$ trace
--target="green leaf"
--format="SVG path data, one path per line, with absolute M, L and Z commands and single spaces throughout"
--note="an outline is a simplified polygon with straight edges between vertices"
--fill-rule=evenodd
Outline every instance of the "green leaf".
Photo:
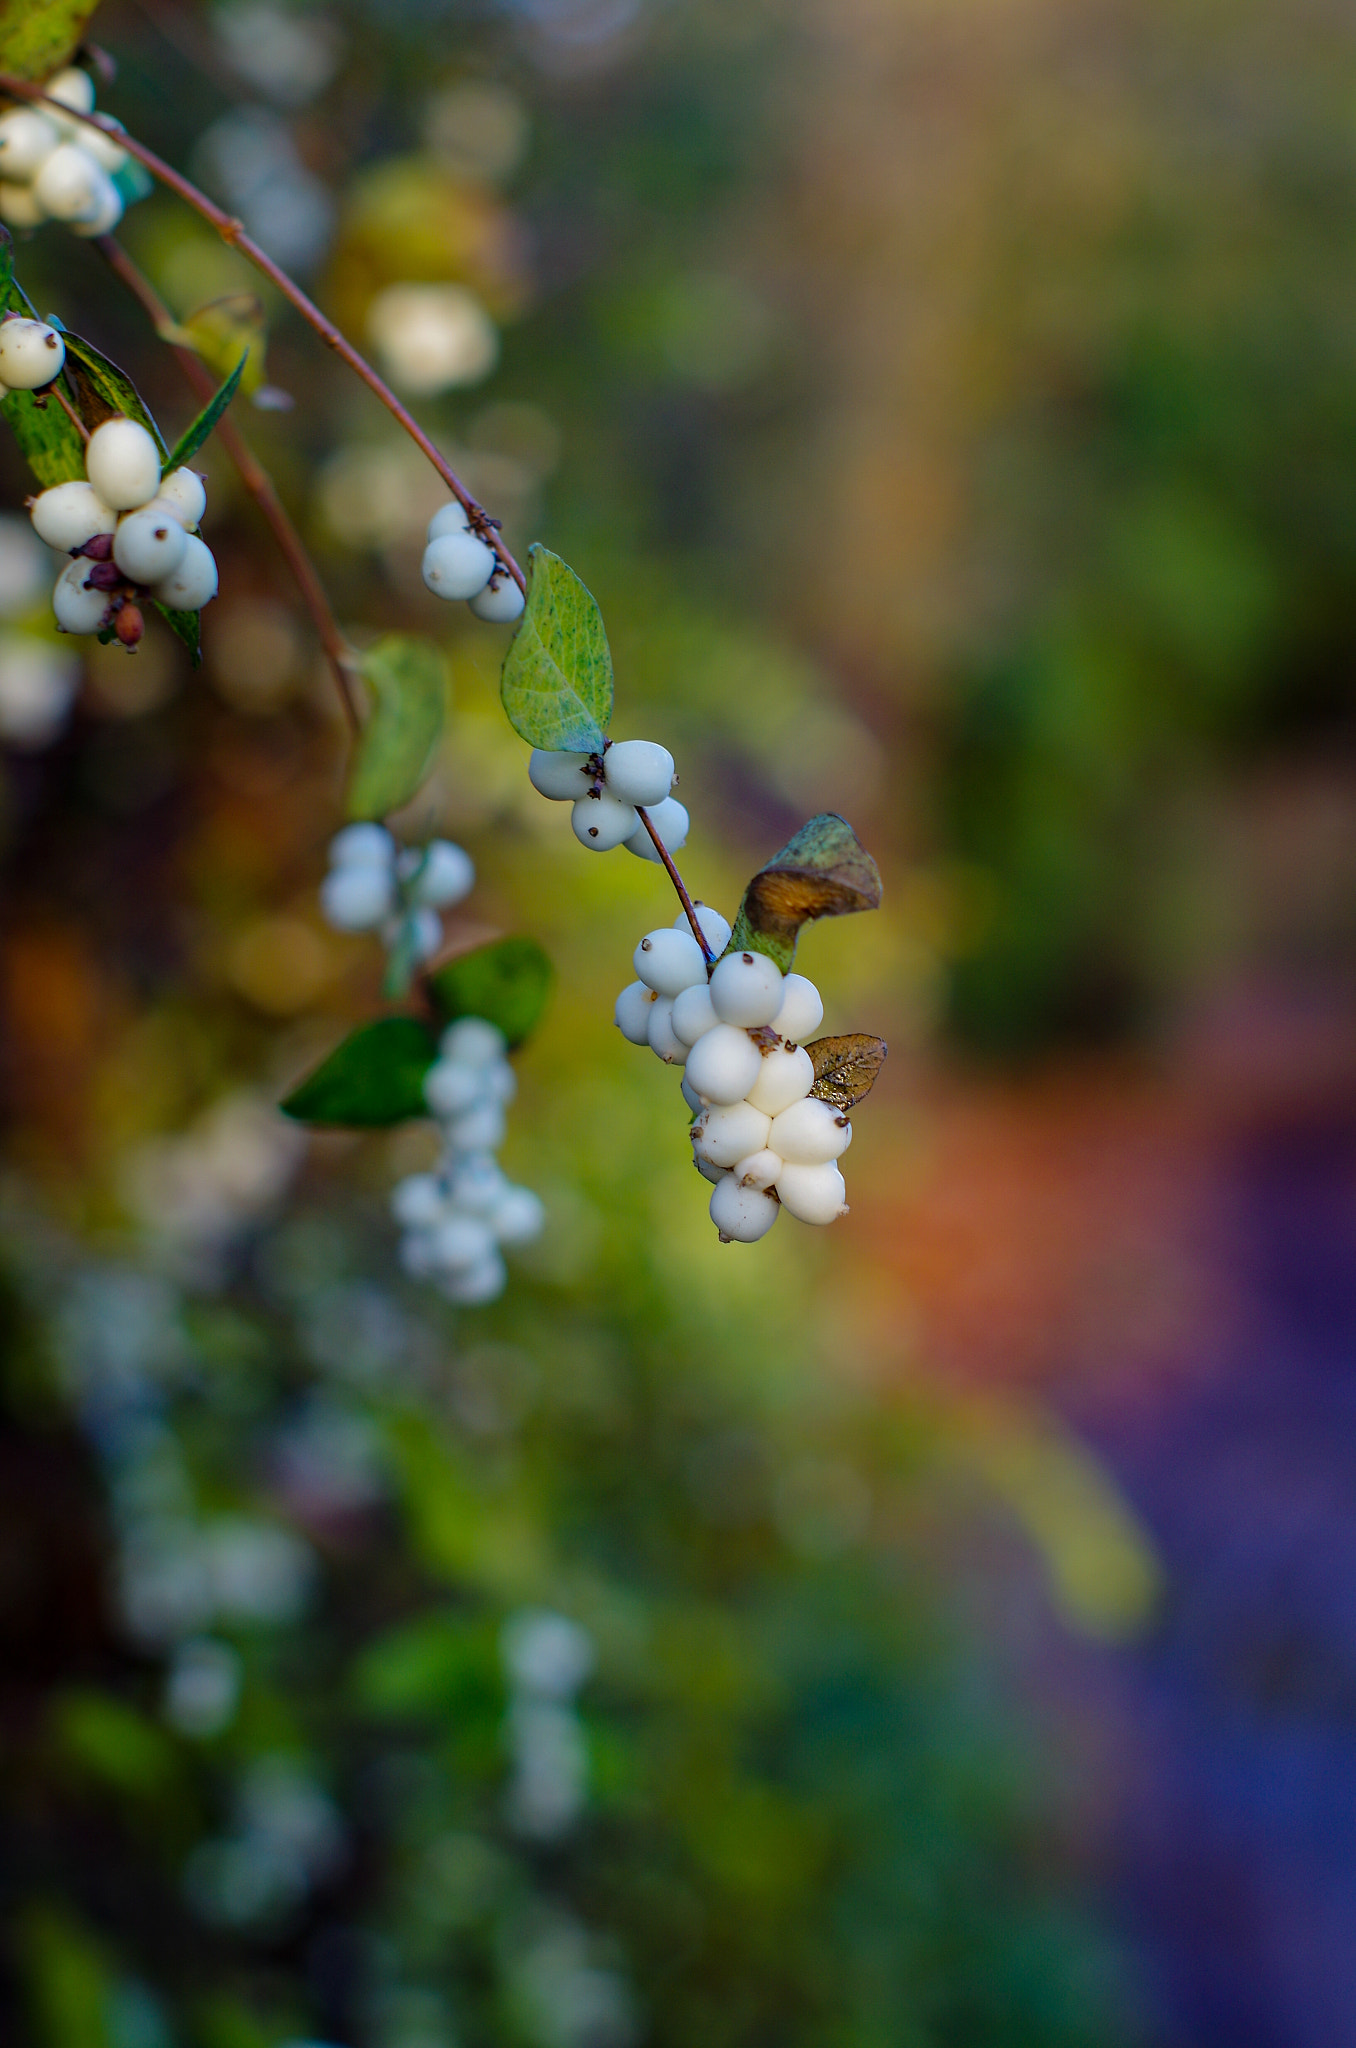
M 159 600 L 151 599 L 152 605 L 188 649 L 195 668 L 201 665 L 200 613 L 172 609 L 163 605 Z
M 172 449 L 165 463 L 166 470 L 173 470 L 188 462 L 207 439 L 228 407 L 240 383 L 248 357 L 247 351 L 237 363 L 236 367 Z
M 755 950 L 770 956 L 785 973 L 791 969 L 799 930 L 808 921 L 878 907 L 881 895 L 880 872 L 848 823 L 838 814 L 826 813 L 811 819 L 747 885 L 726 951 Z
M 94 11 L 98 0 L 0 0 L 0 71 L 31 81 L 41 81 L 69 62 L 83 39 L 85 26 Z
M 167 447 L 156 423 L 132 382 L 121 369 L 90 344 L 67 330 L 64 334 L 66 349 L 66 375 L 73 388 L 76 408 L 85 424 L 92 431 L 110 417 L 125 416 L 136 420 L 150 432 L 164 460 Z
M 0 411 L 12 429 L 21 450 L 42 489 L 85 477 L 84 443 L 74 424 L 53 398 L 41 403 L 31 391 L 11 391 L 0 405 Z
M 884 1063 L 888 1049 L 885 1042 L 877 1036 L 859 1033 L 826 1037 L 808 1044 L 805 1048 L 811 1058 L 816 1076 L 810 1094 L 829 1103 L 841 1113 L 846 1113 L 869 1093 Z
M 588 590 L 563 561 L 538 544 L 531 549 L 526 607 L 504 661 L 500 695 L 510 724 L 532 747 L 589 752 L 600 751 L 613 710 L 612 658 L 598 605 Z
M 511 1048 L 521 1044 L 536 1026 L 545 1007 L 554 976 L 550 959 L 535 941 L 525 936 L 513 936 L 467 953 L 445 964 L 428 978 L 431 997 L 447 1023 L 466 1015 L 487 1019 L 502 1030 Z
M 12 237 L 7 227 L 0 226 L 0 306 L 4 306 L 8 301 L 13 283 L 14 263 L 14 254 Z
M 284 1113 L 301 1123 L 366 1128 L 382 1127 L 429 1114 L 423 1096 L 423 1079 L 436 1057 L 436 1043 L 430 1029 L 412 1017 L 384 1017 L 356 1029 L 280 1105 Z
M 441 651 L 425 641 L 402 635 L 390 635 L 377 642 L 361 659 L 361 672 L 374 696 L 372 712 L 357 745 L 347 800 L 349 818 L 378 820 L 413 797 L 428 772 L 442 730 L 446 700 L 446 667 Z

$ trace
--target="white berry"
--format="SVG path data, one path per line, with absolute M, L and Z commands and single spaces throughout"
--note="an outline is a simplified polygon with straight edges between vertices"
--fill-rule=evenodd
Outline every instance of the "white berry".
M 636 809 L 605 793 L 598 796 L 587 795 L 576 800 L 572 808 L 571 822 L 573 831 L 582 844 L 594 850 L 610 850 L 626 841 L 636 827 Z
M 494 1254 L 495 1248 L 494 1234 L 488 1222 L 480 1217 L 462 1213 L 449 1216 L 433 1231 L 432 1248 L 437 1264 L 444 1269 L 472 1268 Z
M 402 855 L 397 867 L 402 879 L 407 883 L 410 900 L 416 904 L 446 908 L 464 899 L 472 890 L 475 880 L 474 864 L 465 850 L 449 841 L 435 840 L 422 849 L 412 848 Z
M 128 160 L 128 150 L 115 138 L 126 133 L 123 125 L 110 117 L 105 116 L 116 133 L 112 134 L 101 128 L 83 127 L 79 129 L 77 138 L 82 149 L 110 176 L 120 170 Z
M 463 1114 L 449 1125 L 448 1134 L 451 1144 L 459 1151 L 472 1152 L 496 1150 L 503 1143 L 506 1132 L 506 1122 L 504 1110 L 500 1102 L 484 1101 Z
M 732 1174 L 726 1173 L 714 1186 L 709 1212 L 722 1240 L 749 1243 L 757 1241 L 773 1227 L 779 1214 L 779 1204 L 773 1196 L 753 1188 L 742 1187 Z
M 459 501 L 454 499 L 449 501 L 436 512 L 429 521 L 426 534 L 426 543 L 431 543 L 448 535 L 469 531 L 469 519 L 466 511 Z
M 738 1181 L 743 1186 L 765 1190 L 775 1184 L 785 1164 L 778 1155 L 765 1147 L 735 1162 L 731 1170 Z
M 49 98 L 79 114 L 90 114 L 94 108 L 96 95 L 94 82 L 90 74 L 78 65 L 64 68 L 53 77 L 44 88 Z
M 707 982 L 703 976 L 702 980 L 687 987 L 674 999 L 673 1020 L 674 1031 L 683 1042 L 690 1046 L 719 1023 L 711 1003 Z
M 484 1066 L 478 1070 L 481 1074 L 486 1097 L 506 1106 L 516 1098 L 518 1085 L 517 1077 L 507 1059 Z
M 436 1175 L 429 1173 L 409 1175 L 398 1182 L 391 1193 L 391 1210 L 396 1221 L 405 1229 L 420 1230 L 429 1229 L 443 1217 L 447 1207 L 446 1190 Z
M 30 513 L 35 532 L 49 546 L 66 552 L 81 547 L 97 534 L 114 532 L 118 516 L 104 505 L 87 481 L 73 480 L 49 488 L 34 501 Z
M 749 1092 L 749 1099 L 770 1116 L 775 1116 L 809 1094 L 815 1079 L 813 1061 L 802 1046 L 789 1047 L 782 1045 L 765 1053 L 759 1077 Z
M 698 923 L 712 956 L 718 958 L 724 951 L 730 939 L 732 927 L 719 912 L 704 903 L 696 902 L 694 906 Z M 674 922 L 676 929 L 692 929 L 686 911 L 680 911 Z
M 0 379 L 11 389 L 34 390 L 49 384 L 60 373 L 65 361 L 65 343 L 55 329 L 38 319 L 11 318 L 0 322 Z
M 703 1178 L 712 1183 L 718 1183 L 726 1177 L 727 1170 L 699 1157 L 694 1155 L 694 1164 Z
M 686 1061 L 688 1045 L 674 1034 L 672 1023 L 673 998 L 661 995 L 652 1006 L 647 1026 L 648 1041 L 655 1054 L 667 1063 L 681 1065 Z
M 390 912 L 393 895 L 392 879 L 388 871 L 374 865 L 354 865 L 334 869 L 325 878 L 320 887 L 320 906 L 326 921 L 337 930 L 354 932 L 372 929 L 380 925 Z
M 496 558 L 492 550 L 476 535 L 465 531 L 445 534 L 428 545 L 423 556 L 422 573 L 425 584 L 434 594 L 446 600 L 464 600 L 474 596 L 484 588 L 494 569 Z
M 657 806 L 668 797 L 674 778 L 674 759 L 667 749 L 653 742 L 634 740 L 615 743 L 605 752 L 603 766 L 605 785 L 621 800 L 639 806 Z
M 185 538 L 184 552 L 177 568 L 168 576 L 154 586 L 154 595 L 170 609 L 191 612 L 199 610 L 218 594 L 218 571 L 214 555 L 198 535 L 188 534 Z
M 53 593 L 53 610 L 58 626 L 62 631 L 77 634 L 90 634 L 100 630 L 109 607 L 109 593 L 87 588 L 86 579 L 92 565 L 87 560 L 77 559 L 69 563 L 58 578 Z
M 768 1143 L 771 1119 L 744 1100 L 729 1105 L 706 1108 L 691 1126 L 690 1137 L 697 1156 L 728 1169 L 740 1159 L 764 1149 Z
M 189 539 L 182 525 L 171 514 L 158 512 L 151 506 L 124 516 L 119 523 L 113 540 L 113 559 L 125 576 L 135 583 L 146 585 L 161 584 L 174 574 L 181 564 Z
M 741 1102 L 756 1080 L 761 1066 L 760 1050 L 743 1030 L 722 1022 L 703 1035 L 690 1050 L 687 1063 L 687 1078 L 698 1094 L 717 1104 Z
M 5 179 L 23 185 L 28 184 L 46 159 L 58 145 L 60 137 L 57 125 L 37 108 L 13 107 L 0 116 L 0 173 Z
M 155 503 L 163 502 L 174 510 L 175 515 L 186 529 L 191 530 L 199 525 L 206 509 L 206 492 L 203 476 L 186 467 L 179 467 L 162 479 Z
M 801 1044 L 818 1028 L 823 1019 L 824 1009 L 823 1001 L 815 985 L 804 976 L 791 972 L 784 976 L 782 1002 L 771 1027 L 785 1040 Z
M 539 1236 L 545 1224 L 545 1208 L 539 1196 L 528 1188 L 513 1186 L 508 1189 L 502 1200 L 491 1213 L 490 1222 L 500 1245 L 516 1246 L 529 1242 Z
M 809 1224 L 828 1225 L 846 1211 L 846 1190 L 843 1177 L 837 1166 L 831 1163 L 805 1164 L 787 1162 L 775 1183 L 781 1201 L 792 1215 Z
M 458 1060 L 441 1058 L 428 1069 L 423 1082 L 423 1094 L 429 1109 L 435 1118 L 444 1119 L 460 1117 L 475 1107 L 484 1099 L 483 1070 Z
M 46 217 L 33 195 L 31 186 L 7 180 L 0 181 L 0 218 L 11 228 L 30 229 L 40 226 Z
M 93 432 L 85 450 L 87 477 L 103 502 L 116 511 L 132 510 L 149 503 L 157 494 L 161 478 L 159 451 L 151 434 L 137 421 L 118 416 L 105 422 Z
M 638 979 L 622 990 L 617 998 L 614 1013 L 614 1021 L 626 1039 L 636 1045 L 648 1044 L 648 1030 L 649 1014 L 657 999 L 655 992 Z
M 490 1215 L 499 1205 L 511 1185 L 491 1155 L 486 1153 L 460 1159 L 450 1177 L 449 1198 L 456 1208 L 475 1214 Z
M 498 1298 L 507 1283 L 507 1272 L 501 1256 L 497 1252 L 493 1256 L 472 1267 L 451 1275 L 441 1283 L 441 1291 L 455 1304 L 467 1306 L 479 1306 Z
M 394 861 L 396 846 L 394 838 L 386 828 L 374 822 L 360 822 L 345 827 L 331 840 L 328 852 L 331 867 L 352 866 L 377 866 L 389 868 Z
M 34 199 L 50 218 L 69 224 L 76 224 L 91 220 L 106 208 L 111 182 L 108 174 L 77 141 L 64 141 L 44 159 L 33 177 Z
M 457 1020 L 442 1033 L 439 1050 L 441 1057 L 461 1061 L 469 1065 L 486 1067 L 502 1061 L 507 1053 L 507 1041 L 502 1031 L 487 1019 L 469 1016 Z
M 99 172 L 100 187 L 97 203 L 69 223 L 73 233 L 79 237 L 88 239 L 110 233 L 122 218 L 124 204 L 121 194 L 106 170 L 99 162 L 94 152 L 82 148 L 82 153 L 89 157 Z
M 723 956 L 713 970 L 710 982 L 711 1001 L 718 1017 L 726 1023 L 750 1029 L 769 1024 L 781 1006 L 783 978 L 774 961 L 763 953 L 746 951 Z
M 580 752 L 533 749 L 528 762 L 528 777 L 533 787 L 548 799 L 558 801 L 574 801 L 586 792 L 592 781 L 592 771 L 589 765 L 594 757 Z
M 837 1159 L 850 1143 L 851 1129 L 850 1122 L 828 1103 L 812 1096 L 793 1103 L 774 1118 L 769 1144 L 787 1161 L 794 1164 L 819 1164 Z
M 469 608 L 473 615 L 485 623 L 510 624 L 520 617 L 525 608 L 525 594 L 507 570 L 499 568 L 484 588 L 469 600 Z
M 689 929 L 682 932 L 671 927 L 652 930 L 637 944 L 632 962 L 639 978 L 662 995 L 673 997 L 692 986 L 706 983 L 705 961 L 700 947 Z
M 701 1098 L 692 1087 L 685 1074 L 681 1084 L 682 1097 L 688 1108 L 694 1115 L 699 1114 L 703 1107 Z
M 653 807 L 646 807 L 650 821 L 665 847 L 671 853 L 682 848 L 687 839 L 690 821 L 686 807 L 671 797 Z M 625 842 L 627 849 L 639 857 L 660 863 L 660 856 L 644 824 L 638 820 L 635 829 Z

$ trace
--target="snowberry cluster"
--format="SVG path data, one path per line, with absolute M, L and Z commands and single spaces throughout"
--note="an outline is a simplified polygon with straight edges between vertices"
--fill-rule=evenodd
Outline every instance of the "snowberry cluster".
M 528 763 L 529 779 L 540 794 L 554 801 L 571 801 L 571 827 L 582 845 L 602 852 L 623 844 L 635 855 L 658 862 L 660 856 L 648 831 L 638 815 L 638 807 L 644 808 L 665 847 L 672 853 L 685 845 L 690 823 L 687 809 L 669 794 L 676 780 L 673 757 L 665 747 L 649 741 L 606 742 L 602 754 L 534 749 Z
M 128 161 L 127 153 L 112 137 L 77 120 L 65 119 L 57 107 L 25 104 L 8 108 L 0 117 L 0 217 L 10 228 L 31 229 L 50 219 L 69 225 L 78 236 L 91 237 L 110 233 L 121 218 L 125 204 L 113 177 Z M 94 83 L 88 72 L 73 66 L 57 74 L 45 87 L 48 96 L 76 114 L 91 114 L 95 101 Z
M 461 901 L 475 885 L 473 860 L 462 848 L 446 840 L 434 840 L 421 847 L 400 848 L 391 833 L 376 823 L 359 823 L 346 827 L 332 841 L 329 850 L 330 869 L 320 889 L 322 912 L 330 926 L 343 932 L 379 931 L 389 950 L 401 949 L 411 965 L 418 965 L 436 955 L 443 942 L 441 911 Z
M 48 546 L 72 556 L 53 589 L 53 611 L 61 631 L 91 635 L 110 627 L 124 646 L 134 649 L 144 633 L 144 602 L 151 597 L 173 611 L 196 612 L 217 594 L 218 572 L 212 552 L 195 531 L 206 508 L 204 479 L 184 466 L 163 477 L 157 445 L 145 427 L 129 418 L 115 416 L 96 428 L 85 446 L 86 478 L 53 486 L 29 503 L 34 529 Z M 0 378 L 12 379 L 7 346 L 12 327 L 40 327 L 41 323 L 8 321 L 0 325 Z
M 405 1177 L 392 1192 L 392 1212 L 405 1233 L 400 1246 L 401 1263 L 411 1276 L 433 1280 L 451 1301 L 474 1306 L 497 1298 L 507 1282 L 502 1250 L 536 1238 L 544 1223 L 544 1208 L 534 1191 L 510 1183 L 493 1156 L 505 1136 L 505 1108 L 516 1092 L 516 1078 L 508 1061 L 506 1039 L 495 1025 L 477 1017 L 463 1017 L 450 1026 L 440 1040 L 439 1057 L 424 1078 L 425 1101 L 443 1133 L 444 1152 L 436 1170 Z
M 423 581 L 433 594 L 448 601 L 468 601 L 472 614 L 487 622 L 505 624 L 515 622 L 524 611 L 524 594 L 491 545 L 472 525 L 465 508 L 454 498 L 437 511 L 429 523 L 422 565 Z
M 614 1019 L 629 1042 L 648 1045 L 667 1063 L 684 1066 L 683 1095 L 694 1115 L 690 1131 L 697 1168 L 714 1186 L 709 1209 L 722 1241 L 754 1242 L 773 1226 L 782 1207 L 806 1223 L 827 1224 L 845 1212 L 845 1185 L 836 1161 L 851 1143 L 851 1122 L 813 1094 L 814 1066 L 802 1041 L 821 1024 L 824 1004 L 812 982 L 796 973 L 784 975 L 762 952 L 725 952 L 732 929 L 719 914 L 700 904 L 696 913 L 709 950 L 719 957 L 711 970 L 685 916 L 643 937 L 633 957 L 638 979 L 620 993 Z

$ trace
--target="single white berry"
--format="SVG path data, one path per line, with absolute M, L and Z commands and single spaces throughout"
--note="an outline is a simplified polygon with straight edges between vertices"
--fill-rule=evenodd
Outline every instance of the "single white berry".
M 771 1116 L 775 1116 L 809 1094 L 815 1079 L 813 1061 L 802 1046 L 790 1047 L 783 1045 L 764 1053 L 759 1077 L 749 1092 L 749 1099 Z
M 503 1144 L 506 1133 L 506 1120 L 503 1105 L 493 1101 L 483 1101 L 448 1125 L 448 1139 L 456 1150 L 467 1152 L 493 1151 Z
M 77 237 L 88 239 L 109 233 L 118 225 L 124 210 L 124 202 L 121 194 L 105 168 L 100 164 L 94 152 L 85 150 L 100 171 L 101 187 L 97 205 L 68 224 Z
M 687 987 L 674 999 L 673 1026 L 675 1032 L 684 1043 L 690 1046 L 719 1023 L 710 1000 L 708 985 L 703 975 L 702 980 Z
M 693 905 L 697 915 L 697 921 L 713 957 L 719 958 L 729 943 L 732 928 L 722 915 L 710 906 L 696 901 Z M 692 929 L 686 911 L 680 911 L 673 923 L 677 929 Z
M 590 787 L 593 777 L 589 764 L 595 757 L 580 752 L 533 749 L 528 762 L 528 776 L 533 788 L 552 801 L 571 801 L 578 799 Z
M 690 1136 L 696 1155 L 728 1169 L 741 1158 L 762 1150 L 767 1146 L 771 1119 L 744 1100 L 729 1105 L 706 1108 L 691 1126 Z
M 91 436 L 85 451 L 87 477 L 100 497 L 113 511 L 126 511 L 146 505 L 157 495 L 161 478 L 160 455 L 152 435 L 138 422 L 122 416 L 106 420 Z
M 431 1173 L 419 1173 L 408 1176 L 397 1182 L 391 1193 L 390 1206 L 395 1220 L 406 1230 L 427 1230 L 444 1218 L 448 1204 L 446 1190 L 437 1176 Z
M 717 1104 L 728 1104 L 741 1101 L 756 1080 L 761 1067 L 760 1050 L 742 1029 L 721 1022 L 702 1036 L 690 1050 L 687 1062 L 687 1078 L 698 1094 Z
M 389 949 L 401 944 L 410 960 L 417 964 L 427 961 L 440 951 L 445 940 L 441 916 L 432 907 L 414 907 L 402 917 L 397 917 L 382 935 Z
M 53 610 L 58 627 L 66 633 L 89 634 L 100 630 L 109 607 L 109 593 L 87 588 L 86 579 L 92 566 L 87 560 L 77 558 L 68 564 L 58 577 L 53 593 Z
M 186 530 L 195 529 L 200 523 L 206 508 L 206 488 L 202 475 L 182 465 L 163 478 L 156 498 L 153 503 L 164 503 L 170 507 Z
M 106 209 L 111 183 L 109 175 L 77 141 L 62 141 L 42 162 L 32 180 L 35 200 L 50 218 L 69 224 L 91 221 Z
M 779 1204 L 774 1197 L 757 1189 L 742 1187 L 733 1174 L 727 1173 L 715 1185 L 710 1202 L 709 1214 L 722 1240 L 749 1243 L 756 1242 L 772 1228 L 778 1218 Z
M 44 88 L 49 98 L 79 114 L 91 114 L 95 105 L 96 91 L 92 75 L 77 65 L 64 68 L 53 76 Z
M 463 1213 L 450 1215 L 434 1229 L 432 1236 L 432 1251 L 439 1267 L 448 1270 L 472 1268 L 495 1253 L 495 1237 L 489 1222 L 481 1217 Z
M 431 543 L 448 535 L 469 531 L 469 516 L 458 500 L 451 499 L 434 513 L 428 524 L 425 543 Z
M 474 1266 L 450 1275 L 440 1283 L 440 1291 L 452 1302 L 465 1306 L 480 1306 L 498 1298 L 503 1292 L 507 1282 L 507 1271 L 497 1250 L 495 1255 Z
M 396 856 L 396 841 L 385 827 L 373 822 L 360 822 L 344 827 L 331 841 L 327 852 L 331 867 L 358 866 L 376 866 L 390 869 Z
M 93 160 L 111 176 L 122 168 L 128 161 L 128 151 L 116 138 L 126 132 L 122 124 L 112 117 L 104 116 L 115 133 L 110 133 L 104 128 L 82 127 L 76 132 L 80 145 Z
M 507 570 L 499 568 L 484 588 L 469 600 L 469 608 L 472 614 L 483 622 L 499 624 L 511 624 L 521 616 L 525 608 L 525 594 Z
M 654 991 L 638 980 L 624 988 L 617 997 L 613 1019 L 626 1040 L 637 1045 L 648 1044 L 648 1024 L 650 1011 L 657 999 Z
M 655 1054 L 667 1063 L 681 1065 L 686 1061 L 688 1045 L 674 1034 L 672 1023 L 673 998 L 660 996 L 651 1007 L 647 1029 L 648 1041 Z
M 802 1045 L 822 1023 L 824 1012 L 823 1001 L 815 985 L 804 976 L 791 972 L 784 976 L 782 1002 L 771 1026 L 782 1039 Z
M 398 1258 L 403 1271 L 410 1277 L 422 1280 L 432 1278 L 438 1268 L 431 1232 L 422 1229 L 409 1231 L 400 1241 L 398 1248 Z
M 119 522 L 113 541 L 113 560 L 132 582 L 145 585 L 159 585 L 173 575 L 182 561 L 189 540 L 184 528 L 169 512 L 157 512 L 152 506 L 124 515 Z
M 778 1155 L 769 1149 L 765 1148 L 735 1162 L 731 1170 L 738 1181 L 743 1186 L 765 1190 L 775 1184 L 785 1164 Z
M 571 826 L 580 843 L 594 850 L 610 850 L 626 841 L 636 826 L 636 809 L 603 792 L 600 796 L 585 795 L 572 805 Z
M 539 1196 L 529 1188 L 514 1186 L 508 1189 L 502 1200 L 491 1213 L 490 1222 L 496 1237 L 501 1245 L 516 1246 L 530 1242 L 540 1235 L 545 1223 L 545 1208 Z
M 355 865 L 333 869 L 325 878 L 320 887 L 320 908 L 327 922 L 335 929 L 349 933 L 377 928 L 389 914 L 393 898 L 393 884 L 389 871 L 373 865 Z
M 422 573 L 425 584 L 435 595 L 448 601 L 469 599 L 483 589 L 494 569 L 496 558 L 492 550 L 478 536 L 466 531 L 445 534 L 427 546 L 422 560 Z
M 58 332 L 44 321 L 19 317 L 0 321 L 0 379 L 11 389 L 34 390 L 49 384 L 60 373 L 65 361 L 65 344 Z
M 461 847 L 445 840 L 433 840 L 423 848 L 409 848 L 400 857 L 396 870 L 407 885 L 409 897 L 413 903 L 445 909 L 464 899 L 474 887 L 475 871 L 471 858 Z
M 646 807 L 650 821 L 666 849 L 671 853 L 678 851 L 686 843 L 690 822 L 686 807 L 670 796 L 654 807 Z M 639 857 L 660 863 L 660 856 L 643 822 L 638 821 L 635 829 L 625 842 L 628 850 Z
M 689 1109 L 694 1115 L 699 1114 L 704 1106 L 700 1097 L 684 1075 L 681 1086 L 681 1091 L 684 1101 Z
M 518 1087 L 517 1075 L 506 1059 L 485 1065 L 478 1070 L 481 1075 L 486 1098 L 507 1106 L 515 1099 Z
M 444 1172 L 448 1183 L 450 1203 L 458 1210 L 485 1216 L 491 1215 L 512 1185 L 490 1152 L 458 1156 L 446 1154 Z
M 437 1119 L 454 1119 L 477 1107 L 485 1098 L 483 1079 L 484 1069 L 456 1060 L 441 1058 L 426 1071 L 423 1083 L 424 1098 L 431 1113 Z
M 776 1183 L 777 1191 L 783 1204 L 793 1216 L 809 1224 L 828 1225 L 846 1211 L 846 1189 L 842 1174 L 836 1165 L 829 1162 L 810 1164 L 786 1162 Z
M 633 956 L 633 964 L 639 978 L 662 995 L 673 997 L 692 986 L 706 984 L 706 965 L 701 949 L 690 930 L 682 932 L 670 927 L 653 930 L 640 941 Z
M 0 176 L 21 186 L 29 184 L 42 164 L 58 145 L 61 137 L 56 123 L 37 108 L 13 107 L 0 116 Z
M 154 586 L 154 595 L 170 609 L 191 612 L 199 610 L 218 594 L 218 573 L 216 561 L 211 551 L 198 535 L 188 534 L 185 538 L 185 549 L 178 566 L 170 575 Z
M 775 962 L 761 952 L 746 951 L 725 955 L 713 968 L 709 986 L 713 1007 L 723 1022 L 745 1028 L 753 1028 L 769 1024 L 781 1006 L 783 977 Z
M 812 1165 L 832 1161 L 840 1156 L 850 1143 L 851 1129 L 849 1121 L 830 1104 L 814 1097 L 807 1097 L 793 1103 L 775 1117 L 769 1143 L 788 1163 Z
M 0 217 L 10 228 L 31 229 L 40 226 L 46 217 L 33 194 L 31 185 L 5 180 L 0 182 Z
M 468 1016 L 457 1020 L 444 1031 L 440 1040 L 440 1056 L 474 1066 L 488 1067 L 504 1060 L 508 1050 L 506 1037 L 497 1026 L 483 1018 Z
M 620 800 L 644 807 L 657 806 L 668 797 L 674 778 L 674 762 L 670 751 L 656 743 L 639 740 L 616 742 L 604 754 L 603 768 L 605 785 Z
M 35 531 L 48 546 L 67 552 L 80 547 L 97 534 L 114 532 L 118 516 L 104 505 L 87 481 L 72 480 L 47 489 L 31 505 L 30 514 Z
M 703 1178 L 712 1183 L 718 1183 L 726 1177 L 727 1170 L 699 1157 L 694 1155 L 694 1164 Z

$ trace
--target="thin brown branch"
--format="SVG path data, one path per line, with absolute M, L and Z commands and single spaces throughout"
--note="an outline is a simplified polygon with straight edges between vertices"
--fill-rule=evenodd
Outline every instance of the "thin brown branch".
M 88 442 L 90 438 L 90 432 L 62 391 L 54 382 L 37 396 L 44 400 L 49 397 L 55 398 L 79 433 L 83 441 Z
M 279 498 L 273 482 L 228 413 L 218 421 L 214 431 L 267 522 L 303 598 L 335 680 L 346 719 L 355 736 L 360 729 L 353 654 L 333 614 L 323 586 L 298 531 Z M 215 393 L 214 379 L 194 352 L 173 339 L 173 318 L 153 286 L 115 237 L 107 235 L 93 238 L 100 255 L 146 311 L 159 336 L 173 352 L 186 379 L 201 402 L 206 403 Z
M 637 813 L 669 876 L 709 969 L 713 961 L 714 956 L 700 925 L 695 907 L 672 857 L 662 841 L 646 808 L 637 806 Z

